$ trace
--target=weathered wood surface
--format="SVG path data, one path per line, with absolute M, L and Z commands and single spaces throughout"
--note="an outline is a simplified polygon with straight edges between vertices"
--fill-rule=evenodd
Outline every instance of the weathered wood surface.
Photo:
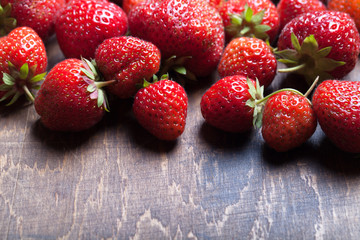
M 204 124 L 199 107 L 201 96 L 215 79 L 187 88 L 189 99 L 189 111 L 185 133 L 175 143 L 160 142 L 146 132 L 136 123 L 131 112 L 131 101 L 113 100 L 111 111 L 100 124 L 91 130 L 80 133 L 56 133 L 49 131 L 42 126 L 32 105 L 17 104 L 15 108 L 9 109 L 0 105 L 0 239 L 100 239 L 104 238 L 125 239 L 352 239 L 360 239 L 360 160 L 339 151 L 327 140 L 319 127 L 307 144 L 289 153 L 278 154 L 267 148 L 257 130 L 247 134 L 227 134 Z M 55 41 L 47 45 L 50 58 L 50 67 L 63 58 Z M 292 77 L 284 78 L 279 76 L 271 87 L 298 85 Z M 359 66 L 347 78 L 358 79 Z

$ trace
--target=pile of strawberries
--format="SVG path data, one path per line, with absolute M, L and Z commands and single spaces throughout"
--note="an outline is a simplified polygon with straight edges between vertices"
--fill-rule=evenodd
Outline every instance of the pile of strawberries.
M 346 152 L 360 153 L 360 82 L 342 80 L 356 65 L 360 51 L 359 20 L 355 1 L 329 0 L 327 6 L 319 0 L 282 0 L 276 5 L 269 0 L 120 0 L 110 2 L 106 0 L 0 0 L 0 101 L 11 106 L 22 94 L 32 101 L 43 125 L 54 131 L 80 131 L 90 128 L 99 122 L 109 108 L 106 95 L 110 94 L 119 98 L 133 98 L 133 113 L 139 124 L 159 139 L 173 141 L 183 133 L 186 125 L 188 102 L 186 91 L 176 80 L 199 81 L 216 72 L 219 78 L 203 95 L 199 108 L 207 123 L 224 131 L 242 133 L 258 127 L 266 143 L 277 151 L 283 152 L 298 147 L 311 137 L 319 123 L 323 131 L 336 146 Z M 292 88 L 280 89 L 264 97 L 264 90 L 270 85 L 277 74 L 290 72 L 300 75 L 309 85 L 309 90 L 304 94 Z M 54 33 L 60 48 L 66 59 L 58 63 L 46 74 L 47 60 L 45 43 Z M 278 69 L 278 62 L 285 64 L 286 68 Z M 313 91 L 312 99 L 307 98 Z

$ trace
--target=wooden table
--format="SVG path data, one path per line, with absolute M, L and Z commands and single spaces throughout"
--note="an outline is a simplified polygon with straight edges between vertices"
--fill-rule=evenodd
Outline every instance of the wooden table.
M 305 145 L 291 152 L 280 154 L 266 147 L 258 131 L 242 134 L 232 134 L 221 132 L 204 123 L 199 105 L 202 94 L 217 79 L 214 77 L 186 87 L 189 98 L 189 109 L 185 133 L 175 142 L 158 141 L 139 126 L 131 113 L 131 100 L 113 100 L 110 113 L 95 127 L 82 133 L 58 133 L 49 131 L 42 126 L 33 106 L 19 102 L 13 109 L 0 105 L 0 239 L 99 239 L 104 238 L 127 239 L 354 239 L 360 238 L 360 159 L 337 150 L 326 138 L 319 127 L 314 135 Z M 54 38 L 47 46 L 51 66 L 64 59 Z M 299 85 L 299 80 L 292 76 L 279 75 L 271 86 L 270 90 L 283 86 Z M 357 79 L 360 65 L 346 78 Z

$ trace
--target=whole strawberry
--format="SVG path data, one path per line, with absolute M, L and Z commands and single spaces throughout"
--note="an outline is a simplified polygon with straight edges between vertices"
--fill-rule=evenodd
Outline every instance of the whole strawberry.
M 184 64 L 187 70 L 200 77 L 210 75 L 216 68 L 221 56 L 224 46 L 224 31 L 221 17 L 215 8 L 211 7 L 208 3 L 200 0 L 182 0 L 178 1 L 166 0 L 161 1 L 146 1 L 134 7 L 129 14 L 129 26 L 131 34 L 154 44 L 160 49 L 163 59 L 167 59 L 175 56 L 178 58 L 186 57 L 186 60 Z
M 360 153 L 360 82 L 343 81 L 333 80 L 327 80 L 320 84 L 315 91 L 312 100 L 315 112 L 321 127 L 324 132 L 333 143 L 339 148 L 347 152 Z
M 168 79 L 163 79 L 151 84 L 146 84 L 145 87 L 141 89 L 136 93 L 133 105 L 133 112 L 139 124 L 160 140 L 174 140 L 180 136 L 183 132 L 185 127 L 187 114 L 188 99 L 185 90 L 177 83 Z
M 133 37 L 127 37 L 124 36 L 120 37 L 115 37 L 104 41 L 96 50 L 95 59 L 98 69 L 104 76 L 106 80 L 116 80 L 116 83 L 108 87 L 109 92 L 114 94 L 121 98 L 128 98 L 134 95 L 138 89 L 137 85 L 143 83 L 144 79 L 148 80 L 159 71 L 161 57 L 160 52 L 156 46 L 149 42 Z
M 317 124 L 317 120 L 310 101 L 303 95 L 292 91 L 281 91 L 268 98 L 263 109 L 262 124 L 261 132 L 266 143 L 272 148 L 279 152 L 283 152 L 288 151 L 301 145 L 311 137 L 315 131 Z
M 319 12 L 305 13 L 290 21 L 283 29 L 279 37 L 278 44 L 278 49 L 281 51 L 276 53 L 282 58 L 279 60 L 287 65 L 290 69 L 285 69 L 286 73 L 292 71 L 305 76 L 310 83 L 315 77 L 320 76 L 320 80 L 335 78 L 340 79 L 350 72 L 354 68 L 357 61 L 360 50 L 360 37 L 354 22 L 348 14 L 340 12 L 321 11 Z
M 348 13 L 354 20 L 359 31 L 360 29 L 360 11 L 359 4 L 360 4 L 359 0 L 328 0 L 328 7 L 330 10 L 344 12 Z
M 0 37 L 0 102 L 10 100 L 7 105 L 10 105 L 16 101 L 19 97 L 25 93 L 33 101 L 33 97 L 30 91 L 33 89 L 38 89 L 38 85 L 45 75 L 48 61 L 47 59 L 46 50 L 43 42 L 36 32 L 32 29 L 28 27 L 18 27 L 12 31 L 5 37 Z
M 322 11 L 326 10 L 326 6 L 319 0 L 282 0 L 278 3 L 277 8 L 277 10 L 279 14 L 280 22 L 280 29 L 281 29 L 290 21 L 294 18 L 303 13 L 318 11 Z
M 127 17 L 123 10 L 118 6 L 105 0 L 101 1 L 93 0 L 73 0 L 67 4 L 67 6 L 60 11 L 56 21 L 55 29 L 58 42 L 61 49 L 66 58 L 78 58 L 82 57 L 87 58 L 94 58 L 96 47 L 106 39 L 117 36 L 124 35 L 127 31 Z
M 271 48 L 263 41 L 256 38 L 240 37 L 232 40 L 226 47 L 224 51 L 221 59 L 218 66 L 218 70 L 220 77 L 235 75 L 243 75 L 253 79 L 257 78 L 259 81 L 265 88 L 268 87 L 273 80 L 276 74 L 277 64 L 275 56 L 272 52 Z
M 46 77 L 35 99 L 34 103 L 36 111 L 40 116 L 44 126 L 52 130 L 59 131 L 81 131 L 89 128 L 93 126 L 101 120 L 106 109 L 106 101 L 104 91 L 100 88 L 107 83 L 97 81 L 99 80 L 95 67 L 89 61 L 76 59 L 67 59 L 54 66 Z
M 221 79 L 211 86 L 202 97 L 200 104 L 202 115 L 206 122 L 215 127 L 228 132 L 245 132 L 252 129 L 253 121 L 254 108 L 247 105 L 247 101 L 252 98 L 252 97 L 249 91 L 249 87 L 246 76 L 236 75 L 234 76 L 229 76 Z M 248 80 L 254 84 L 256 83 L 252 80 Z
M 229 0 L 223 4 L 219 11 L 221 16 L 223 20 L 226 31 L 226 38 L 229 42 L 233 38 L 244 36 L 250 37 L 254 37 L 259 38 L 264 40 L 269 39 L 270 43 L 274 41 L 278 33 L 279 27 L 280 26 L 279 17 L 275 5 L 269 0 Z
M 21 1 L 17 0 L 0 0 L 0 36 L 4 36 L 17 26 L 26 26 L 31 28 L 35 30 L 40 37 L 45 41 L 54 33 L 55 19 L 56 14 L 59 9 L 63 8 L 65 4 L 65 0 L 23 0 Z

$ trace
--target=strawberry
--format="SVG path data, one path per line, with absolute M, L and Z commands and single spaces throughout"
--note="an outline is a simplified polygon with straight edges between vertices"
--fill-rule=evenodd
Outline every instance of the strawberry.
M 232 41 L 226 46 L 218 66 L 218 71 L 220 76 L 222 77 L 234 75 L 243 75 L 253 79 L 257 78 L 259 81 L 265 88 L 268 87 L 273 80 L 276 74 L 277 64 L 275 56 L 272 52 L 271 48 L 263 41 L 259 39 L 253 38 L 243 37 L 232 39 Z
M 152 84 L 145 82 L 144 87 L 136 93 L 133 105 L 133 113 L 139 124 L 160 140 L 176 140 L 183 132 L 185 127 L 186 121 L 188 101 L 185 90 L 177 83 L 171 80 L 165 78 Z
M 133 7 L 140 3 L 144 2 L 146 0 L 123 0 L 123 3 L 122 8 L 127 15 Z
M 125 34 L 127 30 L 127 17 L 123 10 L 118 6 L 105 0 L 101 1 L 93 0 L 73 0 L 67 4 L 67 6 L 60 11 L 56 21 L 55 29 L 58 42 L 61 49 L 66 58 L 78 58 L 82 57 L 87 58 L 94 58 L 96 47 L 106 39 L 117 36 L 120 36 Z
M 329 139 L 340 149 L 347 152 L 360 153 L 360 94 L 360 82 L 343 81 L 335 80 L 328 80 L 321 83 L 315 90 L 312 100 L 315 112 L 317 116 L 320 126 Z
M 277 36 L 280 24 L 279 17 L 275 5 L 269 0 L 229 0 L 223 4 L 219 11 L 223 21 L 226 31 L 226 38 L 229 42 L 233 38 L 244 36 L 253 37 L 259 38 L 265 40 L 269 38 L 269 42 L 273 42 Z
M 34 100 L 30 90 L 38 88 L 38 82 L 42 80 L 45 75 L 48 61 L 44 44 L 42 40 L 34 30 L 28 27 L 18 27 L 12 31 L 5 37 L 0 38 L 0 101 L 4 101 L 12 98 L 8 104 L 9 106 L 16 101 L 22 94 L 27 93 L 26 95 L 32 100 Z
M 67 59 L 54 66 L 46 77 L 35 99 L 34 103 L 36 111 L 41 117 L 41 122 L 49 129 L 57 131 L 81 131 L 89 128 L 93 126 L 101 120 L 107 107 L 104 91 L 100 88 L 110 83 L 106 82 L 99 82 L 99 77 L 95 68 L 89 61 L 76 59 Z
M 199 77 L 210 75 L 216 67 L 220 59 L 224 46 L 224 31 L 221 18 L 217 10 L 204 1 L 198 0 L 181 0 L 177 1 L 167 0 L 161 1 L 146 1 L 134 7 L 129 14 L 129 26 L 131 34 L 154 44 L 159 48 L 164 59 L 168 59 L 174 56 L 178 58 L 186 57 L 187 59 L 184 64 L 187 70 Z
M 320 80 L 335 78 L 342 78 L 354 68 L 357 61 L 360 50 L 360 37 L 354 22 L 348 14 L 340 12 L 322 11 L 319 12 L 305 13 L 297 17 L 288 23 L 283 29 L 279 37 L 278 44 L 278 50 L 277 55 L 282 59 L 278 60 L 288 65 L 289 69 L 281 70 L 278 72 L 295 72 L 305 76 L 309 82 L 317 76 L 320 76 Z
M 278 3 L 277 8 L 277 10 L 279 14 L 280 22 L 280 29 L 281 29 L 290 21 L 294 18 L 303 13 L 318 11 L 322 11 L 326 10 L 326 6 L 319 0 L 282 0 Z
M 359 1 L 357 0 L 328 0 L 328 7 L 330 10 L 344 12 L 348 13 L 354 20 L 359 31 L 360 29 L 360 14 Z
M 279 152 L 283 152 L 288 151 L 301 145 L 311 137 L 315 131 L 317 124 L 317 120 L 310 101 L 303 95 L 294 91 L 290 91 L 280 90 L 280 92 L 275 93 L 268 98 L 263 109 L 262 124 L 261 133 L 267 145 Z
M 62 0 L 21 0 L 23 1 L 15 0 L 0 0 L 0 36 L 4 36 L 17 26 L 27 26 L 35 30 L 40 37 L 45 41 L 54 34 L 55 21 L 55 17 L 58 10 L 64 7 L 66 1 Z
M 96 49 L 95 60 L 99 70 L 104 76 L 106 80 L 116 80 L 117 83 L 108 87 L 109 91 L 121 98 L 128 98 L 134 95 L 138 89 L 137 89 L 136 85 L 141 84 L 144 79 L 148 80 L 159 71 L 160 63 L 160 52 L 156 46 L 149 42 L 133 37 L 127 37 L 124 36 L 120 37 L 116 37 L 106 40 Z
M 208 124 L 227 132 L 245 132 L 251 130 L 253 121 L 254 109 L 246 104 L 248 100 L 252 98 L 247 81 L 247 77 L 240 75 L 236 75 L 230 76 L 221 79 L 214 84 L 206 91 L 202 97 L 200 104 L 202 116 Z M 248 81 L 255 83 L 252 79 Z

